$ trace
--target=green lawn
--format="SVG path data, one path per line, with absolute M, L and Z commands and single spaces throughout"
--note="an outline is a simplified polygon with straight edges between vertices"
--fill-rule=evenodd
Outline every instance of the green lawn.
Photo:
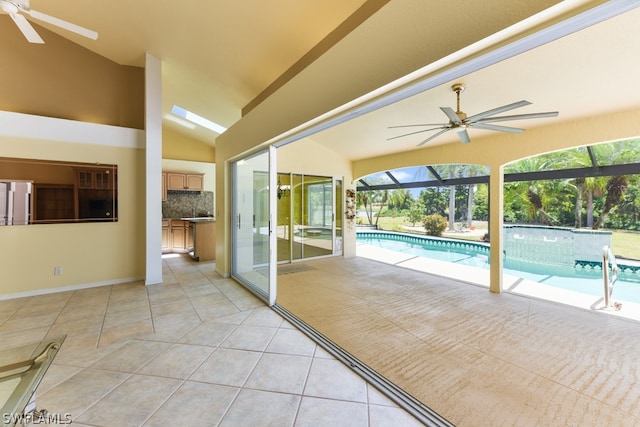
M 633 231 L 613 230 L 611 247 L 615 255 L 621 257 L 638 260 L 640 260 L 640 232 Z
M 637 260 L 640 260 L 640 232 L 632 231 L 612 230 L 612 248 L 615 255 L 619 257 Z M 416 223 L 415 229 L 404 217 L 380 217 L 378 224 L 379 229 L 394 231 L 413 232 L 420 234 L 426 234 L 420 223 Z M 444 236 L 447 237 L 468 240 L 480 240 L 482 235 L 487 232 L 487 222 L 478 221 L 473 223 L 476 228 L 475 232 L 463 233 L 451 233 L 445 232 Z M 411 227 L 410 231 L 407 227 Z

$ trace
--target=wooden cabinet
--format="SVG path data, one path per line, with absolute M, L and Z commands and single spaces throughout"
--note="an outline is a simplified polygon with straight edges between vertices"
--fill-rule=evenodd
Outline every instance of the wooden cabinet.
M 193 233 L 194 237 L 194 243 L 193 258 L 199 261 L 210 261 L 215 260 L 215 227 L 216 225 L 214 221 L 205 221 L 201 222 L 190 223 L 196 232 Z
M 189 251 L 193 249 L 194 247 L 194 235 L 195 229 L 192 223 L 190 222 L 185 222 L 185 241 L 186 246 L 185 249 Z
M 163 172 L 162 175 L 162 202 L 167 201 L 167 174 Z
M 166 172 L 166 188 L 169 190 L 192 191 L 202 191 L 204 186 L 204 174 L 194 173 Z
M 74 187 L 69 185 L 34 184 L 33 189 L 33 199 L 32 222 L 37 223 L 56 222 L 68 220 L 75 218 L 74 205 L 75 207 L 74 196 Z
M 170 226 L 171 236 L 170 234 L 171 242 L 171 249 L 175 251 L 184 251 L 186 248 L 186 243 L 185 228 L 184 221 L 180 220 L 170 220 Z
M 170 220 L 163 220 L 162 237 L 163 242 L 162 244 L 164 252 L 177 252 L 182 253 L 190 251 L 193 247 L 193 230 L 189 221 L 175 219 Z
M 76 169 L 76 183 L 78 189 L 103 190 L 109 190 L 115 188 L 114 176 L 110 169 L 96 168 L 94 169 Z
M 117 200 L 116 196 L 117 182 L 117 174 L 115 168 L 110 168 L 97 166 L 95 167 L 80 167 L 75 169 L 75 217 L 79 219 L 89 219 L 93 221 L 117 221 Z
M 166 252 L 170 251 L 171 247 L 171 240 L 170 235 L 171 233 L 168 220 L 163 220 L 162 223 L 162 252 Z
M 176 219 L 162 221 L 162 249 L 163 253 L 188 253 L 197 260 L 202 261 L 215 260 L 215 221 L 192 221 Z

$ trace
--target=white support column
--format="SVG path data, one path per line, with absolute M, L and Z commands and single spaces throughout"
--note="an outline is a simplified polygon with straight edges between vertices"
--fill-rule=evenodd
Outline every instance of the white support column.
M 489 227 L 490 249 L 490 291 L 496 293 L 501 293 L 503 290 L 503 243 L 502 239 L 503 233 L 504 190 L 504 166 L 491 167 L 490 171 L 489 196 Z
M 162 199 L 161 195 L 162 151 L 161 72 L 162 68 L 161 61 L 157 58 L 147 53 L 145 69 L 145 117 L 146 139 L 146 266 L 145 285 L 162 283 Z

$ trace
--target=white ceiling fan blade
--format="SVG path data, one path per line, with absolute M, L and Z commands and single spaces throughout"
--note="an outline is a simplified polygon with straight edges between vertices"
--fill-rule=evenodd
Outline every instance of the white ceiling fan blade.
M 542 118 L 557 117 L 559 113 L 557 112 L 545 112 L 541 113 L 537 113 L 514 115 L 507 116 L 489 117 L 478 120 L 478 123 L 485 123 L 503 121 L 519 120 L 528 119 Z
M 33 10 L 30 10 L 25 13 L 29 13 L 31 17 L 51 24 L 94 40 L 98 39 L 98 33 L 96 32 L 80 26 L 49 15 Z
M 449 107 L 440 107 L 440 108 L 447 116 L 451 121 L 452 122 L 457 124 L 461 123 L 461 120 L 453 109 Z
M 404 134 L 392 137 L 387 139 L 387 140 L 391 140 L 416 134 L 417 134 L 430 131 L 439 129 L 443 129 L 447 130 L 450 128 L 447 126 L 440 126 L 436 128 L 426 129 L 422 130 Z
M 446 126 L 446 124 L 442 123 L 434 123 L 430 124 L 420 124 L 400 125 L 390 126 L 387 128 L 391 129 L 396 128 L 418 127 L 427 126 Z
M 415 146 L 417 146 L 417 147 L 421 146 L 430 141 L 434 139 L 440 135 L 451 130 L 449 127 L 446 128 L 424 140 Z
M 490 124 L 480 123 L 476 123 L 472 125 L 474 128 L 481 129 L 497 131 L 513 133 L 520 133 L 524 132 L 524 129 L 504 126 Z
M 10 14 L 10 16 L 27 40 L 31 43 L 43 44 L 44 42 L 43 40 L 27 20 L 23 15 L 17 14 Z
M 462 143 L 466 144 L 470 142 L 470 138 L 468 132 L 466 128 L 460 128 L 463 130 L 457 129 L 455 129 L 456 132 L 458 136 Z
M 467 118 L 466 122 L 475 122 L 487 117 L 507 111 L 518 108 L 526 106 L 531 104 L 529 101 L 524 100 L 499 107 L 480 113 L 474 115 Z

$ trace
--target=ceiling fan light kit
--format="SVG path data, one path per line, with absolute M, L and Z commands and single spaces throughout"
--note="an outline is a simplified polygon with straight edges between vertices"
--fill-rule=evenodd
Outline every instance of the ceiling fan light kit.
M 30 9 L 29 0 L 0 0 L 0 10 L 9 15 L 25 37 L 29 43 L 41 44 L 45 43 L 24 15 L 28 15 L 34 19 L 54 25 L 61 28 L 91 39 L 96 40 L 98 36 L 97 32 L 88 29 L 52 16 Z
M 412 132 L 388 138 L 390 140 L 435 130 L 439 131 L 426 139 L 418 143 L 417 146 L 421 146 L 434 139 L 442 134 L 451 130 L 455 131 L 462 143 L 470 143 L 470 138 L 467 130 L 473 128 L 512 133 L 522 133 L 525 129 L 492 124 L 495 122 L 554 117 L 558 116 L 558 112 L 549 112 L 524 114 L 504 116 L 496 116 L 494 115 L 532 104 L 528 101 L 524 100 L 492 109 L 470 116 L 463 112 L 460 107 L 460 95 L 467 87 L 461 83 L 452 84 L 451 90 L 456 93 L 457 106 L 456 111 L 449 107 L 439 107 L 449 120 L 448 123 L 402 125 L 398 126 L 390 126 L 390 128 L 426 127 L 437 126 L 432 128 Z

